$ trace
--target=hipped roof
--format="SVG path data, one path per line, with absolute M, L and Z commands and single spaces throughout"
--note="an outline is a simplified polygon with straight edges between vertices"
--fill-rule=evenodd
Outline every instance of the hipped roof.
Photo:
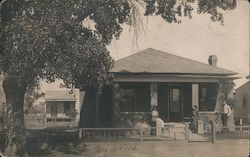
M 116 73 L 144 73 L 165 74 L 176 74 L 209 75 L 216 75 L 224 76 L 233 75 L 238 74 L 232 71 L 213 66 L 192 60 L 161 51 L 150 48 L 143 50 L 136 53 L 127 57 L 123 58 L 119 60 L 115 61 L 114 66 L 111 70 L 111 72 Z

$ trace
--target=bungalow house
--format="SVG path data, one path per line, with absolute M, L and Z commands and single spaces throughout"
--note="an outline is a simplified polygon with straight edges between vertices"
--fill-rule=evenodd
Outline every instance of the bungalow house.
M 143 117 L 146 121 L 150 121 L 152 106 L 157 106 L 158 108 L 160 118 L 164 120 L 164 122 L 180 122 L 187 121 L 190 119 L 192 112 L 192 106 L 197 105 L 203 118 L 214 118 L 218 84 L 219 80 L 233 80 L 236 73 L 231 71 L 216 67 L 217 61 L 217 56 L 210 56 L 209 60 L 209 64 L 202 63 L 150 48 L 144 50 L 119 60 L 115 61 L 114 65 L 110 72 L 114 74 L 114 83 L 112 87 L 105 87 L 99 97 L 99 103 L 95 105 L 96 117 L 96 126 L 103 127 L 127 127 L 132 126 Z

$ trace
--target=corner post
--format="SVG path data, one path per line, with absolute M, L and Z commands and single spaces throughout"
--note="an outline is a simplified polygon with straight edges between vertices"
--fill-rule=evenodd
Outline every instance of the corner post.
M 158 103 L 157 100 L 158 102 L 157 97 L 158 97 L 157 94 L 157 83 L 152 83 L 154 82 L 150 83 L 150 88 L 151 102 L 151 107 L 154 106 L 158 106 Z

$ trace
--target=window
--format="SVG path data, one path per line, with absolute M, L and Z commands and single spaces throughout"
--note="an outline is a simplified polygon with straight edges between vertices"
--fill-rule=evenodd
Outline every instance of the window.
M 69 116 L 70 114 L 70 104 L 71 106 L 70 102 L 66 101 L 64 103 L 64 112 L 66 116 Z
M 202 83 L 204 84 L 200 84 L 199 89 L 199 110 L 202 111 L 214 111 L 216 103 L 217 93 L 217 84 L 213 83 Z
M 125 112 L 135 111 L 135 94 L 134 89 L 121 89 L 120 92 L 120 111 L 127 111 Z
M 56 117 L 58 112 L 57 111 L 57 106 L 55 102 L 48 102 L 50 101 L 46 102 L 46 113 L 52 114 L 50 115 Z
M 51 105 L 50 103 L 51 107 L 51 116 L 56 117 L 57 115 L 57 105 L 52 103 Z
M 171 92 L 170 95 L 170 111 L 173 112 L 180 112 L 180 89 L 176 88 L 173 88 L 169 91 Z
M 150 84 L 144 83 L 131 83 L 129 84 L 121 84 L 120 93 L 120 112 L 150 112 Z
M 51 116 L 56 117 L 57 117 L 58 114 L 63 114 L 67 116 L 72 116 L 72 114 L 75 110 L 75 102 L 73 101 L 47 101 L 46 104 L 46 113 L 51 114 Z

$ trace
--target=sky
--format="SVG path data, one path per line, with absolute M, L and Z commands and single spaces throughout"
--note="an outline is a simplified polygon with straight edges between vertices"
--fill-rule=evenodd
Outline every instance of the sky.
M 135 37 L 133 31 L 130 27 L 125 25 L 122 34 L 118 40 L 113 40 L 111 44 L 108 46 L 111 56 L 116 60 L 127 56 L 147 48 L 152 48 L 201 62 L 208 63 L 208 59 L 209 55 L 217 55 L 218 59 L 217 67 L 227 69 L 238 73 L 241 78 L 235 81 L 236 84 L 235 89 L 247 81 L 246 76 L 249 75 L 250 31 L 250 6 L 248 0 L 237 0 L 237 7 L 233 10 L 224 12 L 224 25 L 222 25 L 218 22 L 211 22 L 209 15 L 197 15 L 194 11 L 193 18 L 190 20 L 187 18 L 182 19 L 182 23 L 178 24 L 165 22 L 161 17 L 151 16 L 153 17 L 143 17 L 143 25 L 142 27 L 144 31 L 139 34 L 136 43 L 133 42 Z M 59 84 L 57 81 L 54 85 L 47 85 L 43 84 L 42 88 L 46 90 L 57 87 Z

